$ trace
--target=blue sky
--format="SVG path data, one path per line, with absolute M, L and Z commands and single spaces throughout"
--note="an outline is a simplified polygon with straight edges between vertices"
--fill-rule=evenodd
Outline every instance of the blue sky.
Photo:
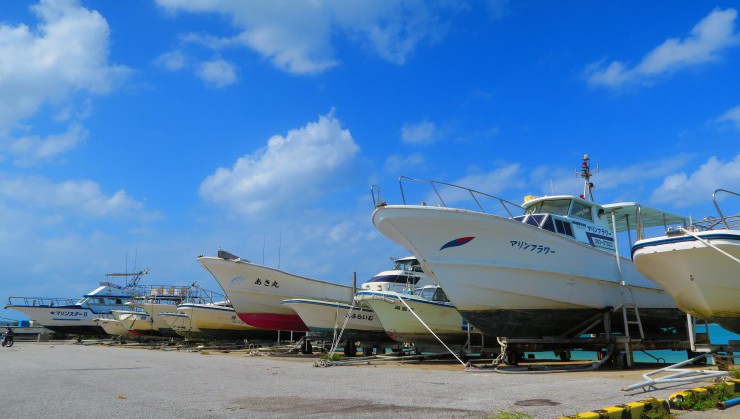
M 378 183 L 391 203 L 398 202 L 397 177 L 403 175 L 457 183 L 519 202 L 526 194 L 580 193 L 581 185 L 574 173 L 586 152 L 601 169 L 594 179 L 597 202 L 632 200 L 700 217 L 712 214 L 710 195 L 718 187 L 740 190 L 740 26 L 736 2 L 612 1 L 535 2 L 439 0 L 306 1 L 140 0 L 126 2 L 57 0 L 34 2 L 4 2 L 0 14 L 0 290 L 0 295 L 77 296 L 93 288 L 104 274 L 133 266 L 152 268 L 147 283 L 200 283 L 209 288 L 219 287 L 195 261 L 198 255 L 215 255 L 219 246 L 252 261 L 321 279 L 351 284 L 352 271 L 362 280 L 389 266 L 388 258 L 406 253 L 377 233 L 370 222 L 372 203 L 368 187 Z M 737 203 L 726 201 L 727 212 L 737 212 Z M 0 316 L 15 317 L 17 313 L 5 309 Z

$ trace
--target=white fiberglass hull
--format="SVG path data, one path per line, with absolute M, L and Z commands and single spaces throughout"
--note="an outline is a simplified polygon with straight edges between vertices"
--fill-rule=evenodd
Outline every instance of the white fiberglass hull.
M 304 299 L 283 300 L 283 304 L 294 310 L 312 332 L 319 333 L 331 338 L 342 329 L 346 317 L 347 320 L 342 337 L 366 341 L 386 341 L 390 340 L 376 314 L 368 307 L 355 304 L 350 313 L 351 304 Z
M 396 341 L 401 342 L 430 344 L 439 345 L 439 341 L 427 330 L 399 299 L 399 294 L 394 292 L 384 292 L 362 291 L 355 296 L 357 300 L 369 305 L 378 316 L 387 334 Z M 400 295 L 411 308 L 432 330 L 445 344 L 463 344 L 468 340 L 467 323 L 452 304 L 429 301 L 410 295 Z M 476 333 L 471 328 L 471 333 Z
M 735 333 L 740 333 L 740 263 L 687 234 L 682 235 L 641 240 L 635 243 L 633 250 L 633 258 L 638 269 L 645 275 L 661 285 L 674 300 L 680 309 L 694 316 L 714 322 Z M 736 230 L 712 230 L 693 233 L 702 239 L 740 260 L 740 232 Z
M 152 324 L 152 328 L 164 336 L 173 337 L 178 336 L 172 329 L 164 318 L 159 316 L 159 314 L 167 312 L 175 312 L 178 306 L 174 304 L 168 304 L 145 302 L 130 302 L 126 305 L 143 309 L 148 314 Z
M 621 277 L 630 287 L 622 286 L 614 253 L 583 244 L 558 234 L 510 219 L 484 213 L 439 207 L 413 206 L 385 206 L 377 208 L 373 214 L 373 223 L 382 234 L 401 245 L 418 257 L 425 271 L 437 279 L 456 308 L 475 326 L 486 334 L 494 336 L 519 337 L 555 336 L 566 334 L 600 313 L 627 304 L 636 304 L 640 309 L 644 326 L 652 315 L 658 323 L 685 324 L 670 297 L 638 272 L 630 260 L 621 257 Z
M 154 326 L 153 318 L 145 313 L 141 313 L 132 311 L 114 310 L 113 313 L 114 317 L 119 321 L 119 324 L 127 330 L 137 335 L 144 336 L 160 336 L 159 331 Z
M 163 318 L 171 329 L 178 335 L 187 339 L 197 339 L 207 337 L 197 327 L 193 326 L 190 317 L 183 313 L 173 312 L 168 312 L 164 313 L 160 313 L 158 316 Z
M 92 320 L 99 326 L 108 334 L 112 336 L 118 336 L 124 338 L 134 338 L 136 335 L 121 325 L 119 321 L 115 319 L 109 318 L 97 318 Z
M 104 335 L 108 334 L 92 319 L 99 318 L 114 318 L 110 313 L 95 313 L 90 308 L 78 306 L 63 306 L 59 307 L 47 306 L 26 306 L 8 305 L 4 307 L 13 309 L 26 315 L 35 321 L 35 323 L 55 332 L 79 335 Z
M 248 324 L 262 329 L 279 330 L 308 331 L 306 326 L 292 309 L 281 304 L 284 299 L 301 298 L 349 303 L 352 299 L 353 293 L 352 287 L 302 277 L 275 269 L 239 260 L 228 260 L 215 257 L 201 257 L 197 259 L 201 265 L 212 274 L 222 287 L 241 320 Z

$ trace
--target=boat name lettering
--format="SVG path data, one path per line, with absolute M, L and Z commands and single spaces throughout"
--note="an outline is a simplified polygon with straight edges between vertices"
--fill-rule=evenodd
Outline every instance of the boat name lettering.
M 263 280 L 260 279 L 260 278 L 256 278 L 258 279 L 253 283 L 256 285 L 263 285 L 267 287 L 270 287 L 279 288 L 278 282 L 276 280 L 270 281 L 269 279 Z
M 592 226 L 588 226 L 588 231 L 596 234 L 601 235 L 607 236 L 611 234 L 609 230 L 605 228 L 601 228 Z
M 352 319 L 363 320 L 373 321 L 374 316 L 373 315 L 361 314 L 352 313 L 351 316 L 348 312 L 347 316 Z
M 586 224 L 576 221 L 572 220 L 571 221 L 572 224 L 577 226 L 583 229 L 587 227 Z
M 88 312 L 84 311 L 62 311 L 56 310 L 58 311 L 50 311 L 51 316 L 52 315 L 60 316 L 79 317 L 87 317 Z
M 555 253 L 555 251 L 548 247 L 541 245 L 537 244 L 533 244 L 521 241 L 511 240 L 510 242 L 512 247 L 516 247 L 522 250 L 528 250 L 532 252 L 540 253 L 545 254 Z

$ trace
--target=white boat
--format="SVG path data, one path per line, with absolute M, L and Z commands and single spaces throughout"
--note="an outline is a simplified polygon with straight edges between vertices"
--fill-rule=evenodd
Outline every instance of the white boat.
M 187 314 L 178 312 L 166 312 L 158 314 L 158 317 L 162 318 L 177 335 L 187 339 L 200 339 L 208 337 L 197 328 L 193 325 L 191 319 Z
M 213 275 L 223 289 L 240 319 L 252 326 L 263 329 L 293 331 L 310 331 L 295 311 L 281 303 L 286 299 L 302 298 L 315 300 L 351 303 L 354 293 L 352 287 L 298 276 L 276 269 L 263 266 L 249 262 L 219 249 L 218 257 L 199 257 L 198 262 Z
M 148 314 L 153 329 L 163 336 L 170 337 L 174 337 L 179 336 L 171 327 L 164 317 L 159 316 L 160 313 L 176 312 L 177 306 L 185 301 L 191 301 L 201 297 L 200 287 L 193 285 L 191 286 L 139 286 L 133 300 L 126 303 L 126 305 L 135 309 L 142 310 Z
M 719 189 L 713 193 L 713 200 L 720 218 L 708 218 L 685 228 L 668 229 L 666 236 L 637 240 L 632 248 L 634 263 L 639 271 L 662 286 L 674 300 L 680 309 L 693 316 L 714 322 L 734 333 L 740 333 L 740 229 L 740 215 L 725 217 L 717 205 L 716 196 L 719 191 L 740 196 L 734 192 Z
M 369 306 L 356 302 L 354 307 L 348 303 L 296 298 L 285 300 L 281 302 L 295 311 L 311 331 L 326 338 L 331 338 L 344 326 L 342 337 L 355 340 L 377 342 L 385 342 L 390 340 L 377 316 Z M 410 256 L 394 260 L 394 265 L 392 269 L 380 272 L 366 282 L 361 285 L 361 289 L 378 291 L 401 292 L 412 291 L 416 288 L 434 283 L 433 279 L 423 273 L 419 261 L 414 257 Z M 348 315 L 346 326 L 343 324 Z
M 177 312 L 187 316 L 190 322 L 191 327 L 197 329 L 201 334 L 214 339 L 225 339 L 229 340 L 240 339 L 248 339 L 261 340 L 268 339 L 274 341 L 277 337 L 276 331 L 259 329 L 245 323 L 237 316 L 236 312 L 229 301 L 221 301 L 212 303 L 186 303 L 182 304 L 177 307 Z
M 487 335 L 503 337 L 575 337 L 609 311 L 615 328 L 624 315 L 619 309 L 638 307 L 645 335 L 661 334 L 664 327 L 685 327 L 685 319 L 669 296 L 654 283 L 639 273 L 630 259 L 619 256 L 614 231 L 625 231 L 636 225 L 640 228 L 684 221 L 683 217 L 632 203 L 600 205 L 581 197 L 563 195 L 529 199 L 521 207 L 526 213 L 517 216 L 509 209 L 519 205 L 464 187 L 431 181 L 420 181 L 433 185 L 435 192 L 452 191 L 474 197 L 477 209 L 447 208 L 440 197 L 440 206 L 412 205 L 403 205 L 388 205 L 378 200 L 372 218 L 373 224 L 384 235 L 409 250 L 421 261 L 423 270 L 437 279 L 454 305 L 470 323 Z M 484 212 L 480 202 L 486 196 L 508 211 L 507 217 Z M 583 197 L 591 196 L 590 170 L 585 156 L 583 174 L 586 185 Z M 637 213 L 638 219 L 629 219 Z
M 103 329 L 107 334 L 113 336 L 117 336 L 126 339 L 135 338 L 136 334 L 133 333 L 123 326 L 120 323 L 117 319 L 105 318 L 96 318 L 92 321 Z
M 131 307 L 127 307 L 127 310 L 113 310 L 112 313 L 115 319 L 118 320 L 120 326 L 137 336 L 161 336 L 158 330 L 155 326 L 152 317 L 142 310 L 131 309 Z
M 390 291 L 374 291 L 364 290 L 357 293 L 355 300 L 369 305 L 376 314 L 388 335 L 398 342 L 409 342 L 417 344 L 426 344 L 439 345 L 439 341 L 430 333 L 408 309 L 401 299 L 424 321 L 441 340 L 447 344 L 465 344 L 469 338 L 468 327 L 471 333 L 478 334 L 468 324 L 448 299 L 441 287 L 434 285 L 429 285 L 414 290 L 412 295 Z
M 125 303 L 132 300 L 137 285 L 142 276 L 149 271 L 145 270 L 134 274 L 106 274 L 107 277 L 131 277 L 124 286 L 108 282 L 101 282 L 97 288 L 76 301 L 71 299 L 38 297 L 9 297 L 8 304 L 4 307 L 13 309 L 27 315 L 37 323 L 55 332 L 79 335 L 92 335 L 105 336 L 105 331 L 92 319 L 99 318 L 113 318 L 111 311 L 127 309 Z

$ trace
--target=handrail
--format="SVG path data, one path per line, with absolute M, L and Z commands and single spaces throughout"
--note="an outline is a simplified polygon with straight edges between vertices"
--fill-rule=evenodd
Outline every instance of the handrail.
M 412 178 L 404 176 L 399 176 L 399 184 L 402 200 L 404 205 L 407 205 L 406 198 L 403 186 L 403 181 L 419 182 L 429 184 L 432 188 L 443 207 L 447 207 L 447 206 L 437 186 L 440 185 L 458 189 L 468 192 L 475 203 L 482 213 L 487 213 L 476 196 L 479 195 L 497 200 L 501 205 L 504 210 L 508 213 L 510 217 L 514 217 L 507 204 L 519 209 L 521 209 L 520 205 L 514 203 L 499 197 L 494 196 L 486 193 L 462 186 L 434 180 Z
M 716 200 L 716 194 L 719 192 L 723 192 L 734 195 L 740 197 L 740 194 L 739 194 L 735 192 L 723 189 L 718 189 L 713 192 L 712 197 L 714 205 L 722 221 L 729 230 L 731 228 L 725 217 L 722 213 Z
M 378 186 L 373 184 L 370 189 L 374 207 L 378 208 L 377 207 L 386 205 L 386 202 L 381 199 L 381 188 Z M 376 193 L 377 195 L 377 202 L 376 199 Z
M 34 297 L 18 297 L 12 296 L 8 298 L 8 305 L 15 306 L 20 306 L 31 307 L 35 306 L 42 307 L 50 307 L 67 306 L 76 304 L 78 300 L 65 298 Z M 23 304 L 18 303 L 14 303 L 14 300 L 19 301 L 23 300 Z

